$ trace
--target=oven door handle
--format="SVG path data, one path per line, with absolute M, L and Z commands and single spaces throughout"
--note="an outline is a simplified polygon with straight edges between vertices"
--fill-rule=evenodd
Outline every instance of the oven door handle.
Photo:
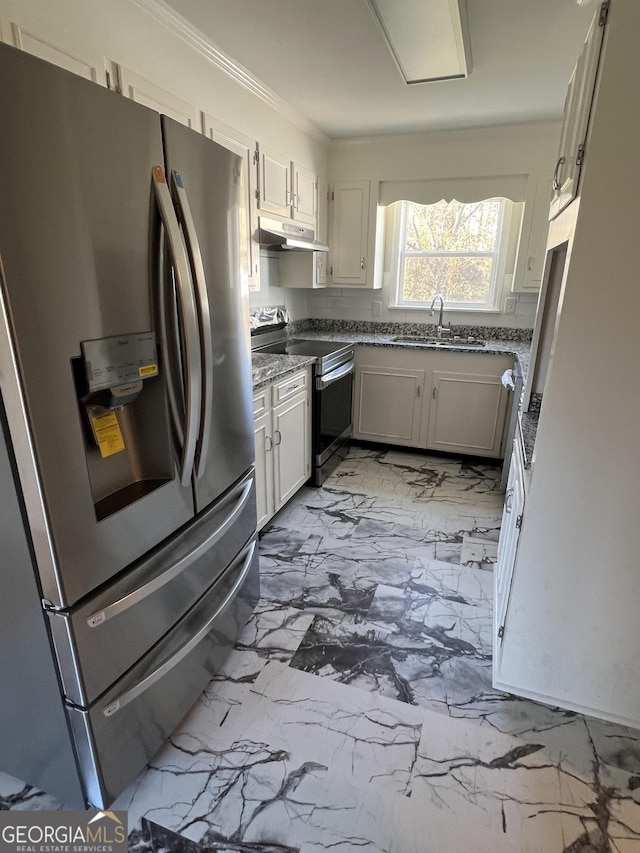
M 321 391 L 325 389 L 335 382 L 354 371 L 354 359 L 338 367 L 334 370 L 324 376 L 317 377 L 315 383 L 316 390 Z

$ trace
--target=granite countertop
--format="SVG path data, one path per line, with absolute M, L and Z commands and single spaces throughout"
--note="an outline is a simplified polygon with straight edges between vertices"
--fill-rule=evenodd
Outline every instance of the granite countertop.
M 529 411 L 520 413 L 520 427 L 522 439 L 525 469 L 530 469 L 531 467 L 539 416 L 539 412 L 533 412 Z
M 325 340 L 373 346 L 380 346 L 397 348 L 424 349 L 461 352 L 459 351 L 487 354 L 512 355 L 516 357 L 521 364 L 525 378 L 528 372 L 530 349 L 530 343 L 510 340 L 494 339 L 486 339 L 485 347 L 465 347 L 461 345 L 451 346 L 435 345 L 393 341 L 394 337 L 398 336 L 397 332 L 390 334 L 380 333 L 325 331 L 303 331 L 295 335 L 295 338 Z
M 296 371 L 311 364 L 316 360 L 312 357 L 302 356 L 293 356 L 255 352 L 252 355 L 252 375 L 253 389 L 256 390 L 273 381 Z
M 392 331 L 354 330 L 333 327 L 329 330 L 321 329 L 300 329 L 293 332 L 291 336 L 298 339 L 334 341 L 344 343 L 396 348 L 423 349 L 479 353 L 487 355 L 508 355 L 517 358 L 522 368 L 525 378 L 528 370 L 530 346 L 529 342 L 487 337 L 486 330 L 466 329 L 461 333 L 472 334 L 487 341 L 485 347 L 446 346 L 393 341 L 393 338 L 402 334 L 424 334 L 432 331 L 432 326 L 413 327 L 409 329 L 399 328 Z M 312 363 L 314 359 L 310 357 L 281 355 L 252 352 L 253 386 L 255 390 L 266 384 Z
M 396 341 L 392 339 L 402 334 L 413 335 L 425 334 L 433 330 L 432 326 L 417 325 L 410 327 L 397 326 L 389 330 L 390 324 L 382 324 L 383 330 L 369 328 L 375 324 L 367 323 L 343 323 L 348 328 L 341 328 L 338 323 L 332 321 L 330 329 L 321 328 L 295 328 L 291 330 L 291 336 L 299 339 L 332 341 L 368 346 L 391 347 L 399 349 L 435 349 L 447 352 L 472 352 L 487 355 L 512 355 L 518 359 L 525 377 L 529 366 L 529 356 L 530 344 L 525 340 L 504 340 L 499 337 L 489 337 L 487 329 L 481 329 L 462 327 L 452 332 L 466 335 L 472 335 L 487 341 L 484 347 L 447 346 Z M 314 359 L 306 356 L 280 355 L 270 353 L 252 352 L 253 382 L 254 390 L 313 363 Z M 365 328 L 353 328 L 360 325 Z

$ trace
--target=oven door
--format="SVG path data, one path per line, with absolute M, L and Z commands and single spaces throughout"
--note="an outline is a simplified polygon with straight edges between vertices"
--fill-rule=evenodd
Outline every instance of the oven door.
M 354 361 L 352 359 L 340 365 L 330 372 L 315 379 L 313 403 L 313 448 L 316 483 L 318 483 L 318 473 L 321 468 L 325 479 L 329 472 L 327 467 L 334 456 L 352 434 L 352 402 L 354 367 Z

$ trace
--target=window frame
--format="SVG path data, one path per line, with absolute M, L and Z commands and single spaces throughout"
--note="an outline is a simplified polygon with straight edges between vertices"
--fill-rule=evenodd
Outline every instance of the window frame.
M 445 301 L 444 308 L 448 311 L 458 311 L 499 312 L 499 307 L 505 288 L 505 271 L 511 242 L 510 237 L 511 229 L 521 223 L 522 205 L 515 204 L 503 196 L 477 200 L 480 201 L 501 201 L 501 206 L 497 245 L 495 251 L 467 252 L 458 251 L 450 252 L 407 252 L 403 250 L 406 239 L 406 226 L 407 204 L 412 202 L 408 200 L 402 200 L 395 203 L 392 268 L 393 298 L 391 307 L 409 310 L 429 310 L 432 301 L 415 301 L 403 299 L 403 275 L 406 257 L 494 257 L 491 282 L 487 300 L 480 302 Z M 453 200 L 441 199 L 448 203 Z M 478 202 L 462 202 L 468 204 Z

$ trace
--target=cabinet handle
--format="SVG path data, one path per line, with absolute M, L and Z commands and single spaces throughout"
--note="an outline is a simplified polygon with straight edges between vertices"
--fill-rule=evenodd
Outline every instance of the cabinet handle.
M 565 156 L 561 156 L 558 160 L 554 172 L 553 182 L 552 186 L 554 191 L 558 192 L 561 190 L 561 186 L 559 182 L 559 175 L 561 167 L 565 164 L 566 160 Z
M 417 386 L 417 397 L 420 398 L 421 396 L 421 386 Z
M 361 270 L 364 270 L 365 268 L 365 257 L 361 257 L 360 266 Z
M 437 397 L 437 388 L 438 387 L 434 386 L 432 392 L 432 398 L 434 401 Z
M 272 451 L 273 447 L 273 439 L 270 435 L 265 437 L 265 443 L 268 439 L 269 443 L 269 446 L 265 448 L 265 452 L 269 452 Z
M 282 435 L 280 431 L 281 430 L 276 429 L 274 432 L 275 435 L 277 435 L 277 440 L 275 441 L 275 445 L 278 446 L 282 443 Z
M 531 272 L 533 268 L 534 259 L 533 255 L 528 258 L 527 267 L 527 271 Z
M 299 383 L 297 383 L 287 387 L 287 392 L 290 392 L 300 387 Z
M 505 504 L 505 513 L 509 513 L 511 512 L 514 493 L 514 489 L 512 488 L 507 491 L 506 495 Z

